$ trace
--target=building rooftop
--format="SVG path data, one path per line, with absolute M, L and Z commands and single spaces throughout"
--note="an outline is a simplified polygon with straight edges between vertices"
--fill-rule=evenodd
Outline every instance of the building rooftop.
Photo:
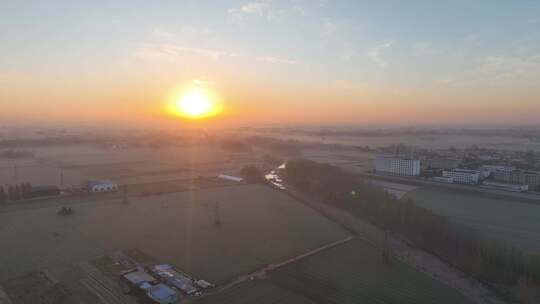
M 145 282 L 152 282 L 156 280 L 154 277 L 147 273 L 143 271 L 133 271 L 122 276 L 126 279 L 131 283 L 135 285 L 137 285 L 141 284 Z
M 176 303 L 178 300 L 178 293 L 173 289 L 164 284 L 157 284 L 148 290 L 148 293 L 147 293 L 149 297 L 155 300 L 159 303 Z
M 450 172 L 452 172 L 467 173 L 474 174 L 478 174 L 481 172 L 476 170 L 462 169 L 455 169 Z
M 92 187 L 102 185 L 115 185 L 116 183 L 110 180 L 89 180 L 86 182 L 87 186 Z

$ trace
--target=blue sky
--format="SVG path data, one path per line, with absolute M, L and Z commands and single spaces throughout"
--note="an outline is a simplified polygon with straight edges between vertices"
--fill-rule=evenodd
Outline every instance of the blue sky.
M 390 113 L 373 116 L 378 104 L 383 111 L 410 106 L 423 109 L 417 119 L 428 122 L 426 115 L 444 110 L 443 104 L 453 103 L 462 112 L 474 102 L 472 109 L 484 111 L 508 121 L 517 120 L 506 111 L 513 105 L 519 105 L 526 114 L 540 109 L 540 1 L 415 1 L 247 0 L 239 1 L 15 1 L 1 5 L 0 17 L 0 103 L 19 99 L 18 112 L 23 113 L 25 104 L 34 106 L 39 103 L 64 104 L 69 100 L 81 105 L 101 100 L 121 104 L 127 86 L 145 87 L 142 91 L 154 93 L 132 102 L 147 104 L 169 86 L 196 80 L 214 84 L 240 105 L 247 100 L 260 99 L 264 105 L 275 102 L 298 104 L 313 100 L 321 110 L 336 102 L 370 110 L 370 119 L 384 121 L 396 116 Z M 262 100 L 260 91 L 266 89 L 284 92 L 278 100 Z M 79 96 L 84 88 L 94 91 L 101 87 L 105 93 L 92 95 L 92 100 Z M 29 90 L 44 92 L 39 97 L 28 94 Z M 334 116 L 340 119 L 338 110 Z

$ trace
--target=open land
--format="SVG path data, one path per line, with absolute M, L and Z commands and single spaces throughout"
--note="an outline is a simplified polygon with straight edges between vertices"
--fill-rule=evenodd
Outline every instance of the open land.
M 383 261 L 379 251 L 365 242 L 358 240 L 354 240 L 335 248 L 331 249 L 270 273 L 266 280 L 257 280 L 249 282 L 218 294 L 201 299 L 197 304 L 218 303 L 292 303 L 306 304 L 315 303 L 444 303 L 469 303 L 466 299 L 456 291 L 449 288 L 426 275 L 397 260 L 392 260 L 388 265 Z
M 343 229 L 281 193 L 264 186 L 249 185 L 243 186 L 219 188 L 129 199 L 129 205 L 123 205 L 117 200 L 80 204 L 73 207 L 76 211 L 74 215 L 60 218 L 56 213 L 57 207 L 30 209 L 0 213 L 0 241 L 5 249 L 0 259 L 3 270 L 0 279 L 6 279 L 22 272 L 91 259 L 109 252 L 129 248 L 137 248 L 160 260 L 169 262 L 194 276 L 218 283 L 222 283 L 265 264 L 279 261 L 344 237 L 347 233 Z M 219 202 L 220 225 L 215 224 L 215 202 Z
M 482 195 L 482 193 L 472 193 L 449 190 L 428 188 L 421 188 L 408 193 L 407 197 L 412 198 L 416 204 L 432 210 L 437 213 L 447 216 L 457 223 L 474 231 L 484 237 L 491 239 L 498 240 L 530 252 L 540 252 L 540 205 L 515 200 L 504 197 L 498 198 L 492 195 Z

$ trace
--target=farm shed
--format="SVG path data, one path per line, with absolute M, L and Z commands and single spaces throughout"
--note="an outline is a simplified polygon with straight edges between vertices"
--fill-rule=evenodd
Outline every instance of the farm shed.
M 191 295 L 199 291 L 194 285 L 194 283 L 192 279 L 186 276 L 181 274 L 177 271 L 170 265 L 166 264 L 158 265 L 154 266 L 153 271 L 156 276 L 160 278 L 168 284 L 177 288 L 187 295 Z
M 179 302 L 180 298 L 177 292 L 173 289 L 163 284 L 159 284 L 151 287 L 147 292 L 147 296 L 151 299 L 160 304 L 175 304 Z
M 110 192 L 118 190 L 118 185 L 112 181 L 108 180 L 88 180 L 90 181 L 86 181 L 85 186 L 86 189 L 92 192 Z

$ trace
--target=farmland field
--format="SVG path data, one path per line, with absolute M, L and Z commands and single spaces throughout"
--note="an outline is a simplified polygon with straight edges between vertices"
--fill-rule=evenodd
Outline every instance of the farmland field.
M 419 189 L 406 194 L 413 199 L 417 205 L 430 209 L 439 214 L 445 215 L 457 223 L 474 230 L 481 236 L 501 241 L 528 251 L 540 252 L 540 205 L 522 202 L 506 198 L 498 198 L 480 193 L 462 193 L 455 191 L 427 189 Z
M 58 206 L 39 205 L 38 207 L 0 212 L 0 244 L 3 249 L 0 258 L 0 280 L 28 271 L 57 266 L 94 258 L 112 251 L 135 248 L 165 263 L 172 263 L 191 275 L 216 283 L 222 283 L 267 264 L 281 261 L 345 237 L 348 233 L 337 225 L 284 194 L 262 185 L 244 185 L 131 198 L 128 205 L 121 205 L 119 199 L 73 204 L 74 215 L 61 217 L 56 214 Z M 216 211 L 219 217 L 219 224 L 216 224 Z
M 420 303 L 468 303 L 466 299 L 456 291 L 442 284 L 404 264 L 395 260 L 391 261 L 390 265 L 383 263 L 380 252 L 361 240 L 353 241 L 318 254 L 270 273 L 266 280 L 255 280 L 202 299 L 195 303 L 200 304 L 227 303 L 296 303 L 300 304 L 325 303 L 381 303 Z
M 74 145 L 63 147 L 38 147 L 28 150 L 36 155 L 32 158 L 16 159 L 0 159 L 0 185 L 28 182 L 35 186 L 46 185 L 55 185 L 61 188 L 78 187 L 84 181 L 90 179 L 101 179 L 112 180 L 119 184 L 153 183 L 205 176 L 216 176 L 220 174 L 237 175 L 242 167 L 247 164 L 256 164 L 259 159 L 257 153 L 236 153 L 225 151 L 214 145 L 204 145 L 156 149 L 148 148 L 116 149 L 86 145 Z

